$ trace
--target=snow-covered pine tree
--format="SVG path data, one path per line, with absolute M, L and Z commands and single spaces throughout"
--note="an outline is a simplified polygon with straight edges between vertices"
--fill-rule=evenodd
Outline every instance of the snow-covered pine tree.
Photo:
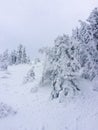
M 5 50 L 3 53 L 2 57 L 2 61 L 4 61 L 8 66 L 9 62 L 9 54 L 8 50 Z
M 79 89 L 75 82 L 77 73 L 79 70 L 79 65 L 77 61 L 76 63 L 76 59 L 74 57 L 75 49 L 74 45 L 71 40 L 69 36 L 65 35 L 58 37 L 55 41 L 55 46 L 51 49 L 48 52 L 46 58 L 47 56 L 45 63 L 44 73 L 43 78 L 44 80 L 42 81 L 46 81 L 47 80 L 52 86 L 53 90 L 51 94 L 52 96 L 52 98 L 56 98 L 59 97 L 60 92 L 63 91 L 63 92 L 66 96 L 66 91 L 64 90 L 68 90 L 65 88 L 69 86 L 64 85 L 67 83 L 70 85 L 71 89 L 75 90 L 79 90 Z
M 94 9 L 91 13 L 88 19 L 87 20 L 89 23 L 92 31 L 93 39 L 92 45 L 90 49 L 91 51 L 91 53 L 90 53 L 93 63 L 93 68 L 94 72 L 92 73 L 95 73 L 95 76 L 98 75 L 98 7 Z
M 83 70 L 81 74 L 84 78 L 89 79 L 90 79 L 90 72 L 89 74 L 86 72 L 89 72 L 89 67 L 87 66 L 88 62 L 90 65 L 92 61 L 91 60 L 90 55 L 89 57 L 89 52 L 87 52 L 91 49 L 89 49 L 91 45 L 92 37 L 91 29 L 89 25 L 85 22 L 80 21 L 80 26 L 81 24 L 80 28 L 75 28 L 77 29 L 73 31 L 72 39 L 77 41 L 77 48 L 75 52 L 76 54 L 76 56 L 75 56 L 79 62 L 82 69 Z
M 9 54 L 7 49 L 6 51 L 4 51 L 2 55 L 0 57 L 0 70 L 7 70 L 7 68 L 9 64 Z
M 21 64 L 22 63 L 22 59 L 23 49 L 23 45 L 21 43 L 17 49 L 17 64 Z
M 11 52 L 10 57 L 10 65 L 16 64 L 17 62 L 17 54 L 16 50 L 15 50 Z
M 22 63 L 27 63 L 27 56 L 25 47 L 23 47 L 22 56 Z
M 98 45 L 98 7 L 93 10 L 91 13 L 88 19 L 87 20 L 89 22 L 92 29 L 92 33 L 93 33 L 94 40 L 97 40 L 97 45 Z M 98 47 L 98 46 L 97 46 Z M 97 48 L 98 49 L 98 48 Z
M 97 38 L 94 34 L 98 31 L 97 26 L 95 30 L 94 29 L 94 28 L 96 25 L 97 21 L 95 22 L 95 18 L 96 15 L 92 14 L 95 12 L 93 10 L 93 13 L 92 12 L 89 18 L 92 21 L 94 21 L 94 22 L 92 22 L 93 24 L 91 24 L 84 22 L 80 21 L 81 25 L 79 29 L 78 27 L 77 29 L 73 31 L 73 36 L 72 34 L 73 40 L 74 38 L 77 42 L 78 40 L 78 44 L 76 52 L 79 55 L 77 55 L 78 57 L 77 58 L 80 63 L 81 66 L 83 71 L 82 70 L 82 75 L 81 73 L 82 77 L 83 77 L 87 79 L 92 80 L 97 74 L 98 76 L 98 57 L 97 42 L 98 39 Z M 96 24 L 95 25 L 94 27 L 94 23 Z

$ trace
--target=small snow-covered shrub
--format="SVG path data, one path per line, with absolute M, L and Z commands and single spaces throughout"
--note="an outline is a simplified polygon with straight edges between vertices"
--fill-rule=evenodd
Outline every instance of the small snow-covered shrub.
M 6 63 L 2 62 L 0 62 L 0 71 L 4 71 L 7 70 L 8 67 Z
M 13 110 L 14 109 L 6 104 L 2 103 L 0 103 L 0 119 L 3 118 L 4 118 L 10 115 L 15 115 L 17 112 Z
M 35 78 L 35 74 L 33 66 L 28 72 L 24 79 L 24 83 L 33 82 Z
M 37 57 L 34 61 L 35 65 L 36 64 L 40 62 L 40 59 L 38 58 Z

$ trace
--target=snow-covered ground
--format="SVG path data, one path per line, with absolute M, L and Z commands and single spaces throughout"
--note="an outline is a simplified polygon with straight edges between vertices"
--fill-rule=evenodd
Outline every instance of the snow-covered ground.
M 50 98 L 51 88 L 47 87 L 48 86 L 44 87 L 40 86 L 39 82 L 41 77 L 42 67 L 41 63 L 39 63 L 35 68 L 36 74 L 36 78 L 34 82 L 32 83 L 28 83 L 24 84 L 23 82 L 24 78 L 29 70 L 31 69 L 31 65 L 21 65 L 13 66 L 9 67 L 7 71 L 3 72 L 1 70 L 0 75 L 0 130 L 98 130 L 98 78 L 95 79 L 92 83 L 88 81 L 83 81 L 82 79 L 80 84 L 81 92 L 81 93 L 76 95 L 74 98 L 66 98 L 66 100 L 60 104 L 58 100 L 52 100 L 51 102 Z

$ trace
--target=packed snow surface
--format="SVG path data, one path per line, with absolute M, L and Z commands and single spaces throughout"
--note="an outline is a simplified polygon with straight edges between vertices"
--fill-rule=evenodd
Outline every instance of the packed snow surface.
M 98 78 L 97 78 L 92 82 L 81 80 L 80 83 L 81 92 L 77 94 L 73 97 L 66 97 L 64 101 L 60 103 L 59 100 L 55 99 L 56 100 L 51 100 L 50 95 L 51 91 L 51 87 L 47 86 L 40 86 L 40 80 L 42 72 L 42 65 L 43 64 L 39 63 L 35 66 L 35 75 L 36 77 L 34 81 L 29 83 L 24 84 L 24 78 L 30 69 L 31 69 L 32 65 L 21 65 L 13 66 L 9 67 L 7 71 L 0 71 L 0 130 L 98 130 Z

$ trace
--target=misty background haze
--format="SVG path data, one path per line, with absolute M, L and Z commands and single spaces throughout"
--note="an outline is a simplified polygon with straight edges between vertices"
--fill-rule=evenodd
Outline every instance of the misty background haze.
M 2 1 L 0 0 L 0 52 L 4 51 L 6 49 L 13 49 L 17 47 L 20 43 L 26 46 L 27 50 L 31 56 L 32 57 L 38 56 L 37 55 L 39 47 L 40 48 L 44 46 L 48 46 L 52 45 L 54 40 L 58 35 L 62 35 L 64 33 L 71 34 L 72 29 L 78 26 L 78 21 L 79 19 L 84 20 L 88 17 L 93 8 L 98 6 L 98 0 L 4 0 Z

